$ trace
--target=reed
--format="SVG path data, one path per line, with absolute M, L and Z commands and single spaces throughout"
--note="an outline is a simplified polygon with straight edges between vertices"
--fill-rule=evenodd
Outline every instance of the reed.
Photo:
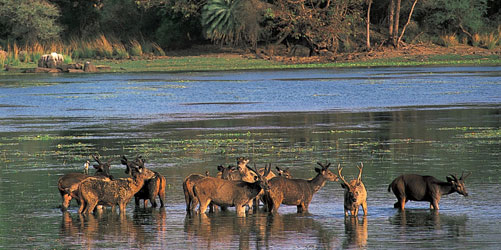
M 498 41 L 499 43 L 500 38 L 495 32 L 491 32 L 491 33 L 480 35 L 480 45 L 490 50 L 494 49 L 497 45 Z
M 132 40 L 129 42 L 130 44 L 129 54 L 132 56 L 141 56 L 143 53 L 141 44 L 136 40 Z
M 444 35 L 440 36 L 440 38 L 444 46 L 449 47 L 457 46 L 459 43 L 456 34 L 451 34 L 449 35 Z

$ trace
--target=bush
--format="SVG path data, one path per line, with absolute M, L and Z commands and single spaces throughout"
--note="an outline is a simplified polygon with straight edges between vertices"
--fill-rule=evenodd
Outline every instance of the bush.
M 141 56 L 142 54 L 143 53 L 141 44 L 136 40 L 132 40 L 130 41 L 130 45 L 129 54 L 132 56 Z
M 120 43 L 114 43 L 113 46 L 113 54 L 115 58 L 120 59 L 124 59 L 129 58 L 129 54 L 126 49 L 124 45 Z
M 450 47 L 457 46 L 459 43 L 456 35 L 454 34 L 450 34 L 452 35 L 444 35 L 440 36 L 442 43 L 445 47 Z

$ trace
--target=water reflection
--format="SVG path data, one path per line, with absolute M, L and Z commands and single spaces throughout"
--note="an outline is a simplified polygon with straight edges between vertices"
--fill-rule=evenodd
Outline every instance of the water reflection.
M 441 215 L 439 211 L 435 210 L 416 210 L 408 209 L 404 211 L 398 211 L 394 216 L 389 219 L 391 224 L 399 226 L 402 233 L 410 233 L 416 231 L 431 232 L 437 234 L 442 234 L 445 232 L 448 237 L 456 238 L 457 237 L 465 236 L 467 231 L 466 224 L 468 219 L 466 215 L 455 216 Z
M 112 247 L 116 244 L 121 245 L 125 243 L 134 248 L 142 248 L 147 247 L 148 243 L 158 239 L 165 238 L 165 233 L 166 213 L 164 209 L 152 211 L 143 211 L 136 208 L 132 218 L 124 214 L 120 214 L 110 211 L 105 211 L 87 215 L 77 214 L 72 214 L 69 212 L 63 212 L 60 230 L 61 237 L 65 244 L 77 246 L 81 248 L 90 248 Z M 148 226 L 153 226 L 153 230 L 146 230 Z
M 258 249 L 263 248 L 289 248 L 292 246 L 296 248 L 311 248 L 330 249 L 337 245 L 338 240 L 333 232 L 324 228 L 324 226 L 308 215 L 299 214 L 273 215 L 259 212 L 253 216 L 243 217 L 236 217 L 234 213 L 220 213 L 215 215 L 201 216 L 197 215 L 193 216 L 187 215 L 184 222 L 184 229 L 187 236 L 192 248 L 205 248 L 209 249 L 220 248 Z
M 246 217 L 236 217 L 235 214 L 229 213 L 220 213 L 216 215 L 193 215 L 195 216 L 186 215 L 184 223 L 184 230 L 187 234 L 188 240 L 194 244 L 193 248 L 205 248 L 210 249 L 224 247 L 234 248 L 238 246 L 239 249 L 249 249 L 249 235 L 252 229 L 250 219 Z
M 367 216 L 360 217 L 360 220 L 358 216 L 346 216 L 344 221 L 345 227 L 345 232 L 346 238 L 343 244 L 343 248 L 358 248 L 367 246 L 368 232 L 368 227 Z
M 266 224 L 264 237 L 263 237 L 266 247 L 275 246 L 294 246 L 300 248 L 310 248 L 331 249 L 336 241 L 335 234 L 331 231 L 325 229 L 323 225 L 307 214 L 298 214 L 295 213 L 291 214 L 282 214 L 270 215 L 266 217 Z

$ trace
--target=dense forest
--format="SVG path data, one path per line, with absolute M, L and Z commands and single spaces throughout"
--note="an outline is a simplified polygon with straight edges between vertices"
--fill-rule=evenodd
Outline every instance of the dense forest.
M 99 54 L 104 57 L 124 57 L 129 55 L 189 48 L 194 45 L 212 43 L 255 51 L 256 48 L 285 47 L 288 53 L 294 54 L 297 48 L 308 51 L 309 55 L 367 50 L 381 46 L 399 47 L 403 44 L 416 43 L 452 44 L 459 43 L 489 48 L 499 46 L 501 34 L 501 1 L 497 0 L 330 0 L 0 0 L 0 45 L 3 50 L 20 50 L 56 44 L 66 48 L 64 52 L 75 57 L 93 56 L 78 50 L 86 43 L 97 43 L 97 47 L 110 49 Z M 139 45 L 141 52 L 132 51 Z

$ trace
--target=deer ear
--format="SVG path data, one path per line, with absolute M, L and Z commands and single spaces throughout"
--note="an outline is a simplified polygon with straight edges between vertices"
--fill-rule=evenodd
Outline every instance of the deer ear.
M 452 182 L 450 183 L 454 182 L 454 179 L 448 176 L 446 177 L 447 181 L 448 182 Z
M 321 169 L 317 168 L 315 168 L 315 170 L 317 173 L 321 173 L 323 171 Z
M 217 167 L 218 171 L 222 172 L 224 169 L 225 168 L 221 165 L 220 165 L 218 166 Z

